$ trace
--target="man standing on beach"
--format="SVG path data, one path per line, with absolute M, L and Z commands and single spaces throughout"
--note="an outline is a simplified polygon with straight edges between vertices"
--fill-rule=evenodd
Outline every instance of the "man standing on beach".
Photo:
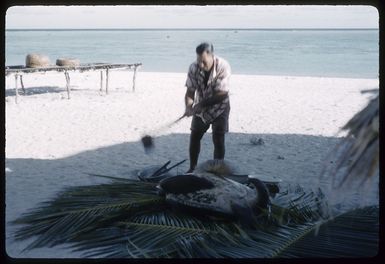
M 196 47 L 197 60 L 190 65 L 186 82 L 187 91 L 185 97 L 185 107 L 186 105 L 185 115 L 189 116 L 193 116 L 191 126 L 190 143 L 189 147 L 190 165 L 188 172 L 193 172 L 197 164 L 200 150 L 200 142 L 203 136 L 210 126 L 212 126 L 212 138 L 214 146 L 214 159 L 218 159 L 223 160 L 225 155 L 225 133 L 228 132 L 228 122 L 230 109 L 230 105 L 228 92 L 229 90 L 229 80 L 231 73 L 231 69 L 229 63 L 225 60 L 215 55 L 213 45 L 210 43 L 204 42 Z

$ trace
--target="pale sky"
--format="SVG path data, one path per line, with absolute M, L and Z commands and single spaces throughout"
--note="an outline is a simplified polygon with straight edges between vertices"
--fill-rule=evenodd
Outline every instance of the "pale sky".
M 309 6 L 210 6 L 190 6 L 183 6 L 15 6 L 8 9 L 6 15 L 6 29 L 29 28 L 51 28 L 55 29 L 66 28 L 379 28 L 379 17 L 377 9 L 371 6 L 333 6 L 329 5 Z

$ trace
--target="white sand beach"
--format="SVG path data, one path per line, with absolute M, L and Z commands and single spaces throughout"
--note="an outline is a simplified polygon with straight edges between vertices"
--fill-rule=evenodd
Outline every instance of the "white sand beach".
M 64 73 L 29 74 L 23 77 L 27 93 L 21 95 L 17 105 L 15 101 L 14 79 L 11 75 L 6 78 L 6 249 L 10 257 L 38 257 L 47 258 L 79 257 L 80 253 L 74 253 L 63 247 L 38 249 L 26 252 L 20 252 L 30 241 L 14 241 L 11 236 L 15 227 L 8 223 L 39 203 L 52 197 L 65 186 L 97 184 L 108 180 L 90 176 L 85 173 L 93 173 L 130 178 L 133 170 L 164 163 L 169 160 L 174 163 L 188 158 L 189 131 L 191 118 L 186 118 L 156 138 L 154 152 L 145 155 L 140 138 L 145 132 L 174 120 L 184 113 L 185 73 L 166 73 L 138 72 L 135 92 L 131 92 L 132 80 L 132 71 L 110 71 L 110 94 L 100 93 L 100 72 L 70 73 L 72 89 L 71 100 L 67 100 Z M 266 178 L 274 177 L 291 182 L 298 182 L 305 185 L 316 184 L 323 163 L 343 133 L 338 134 L 339 129 L 368 102 L 371 94 L 361 94 L 361 90 L 378 88 L 378 79 L 358 79 L 248 75 L 232 75 L 231 80 L 230 102 L 231 106 L 229 133 L 226 138 L 226 159 L 238 165 L 240 171 L 250 174 L 262 175 Z M 199 161 L 211 160 L 213 149 L 210 132 L 203 137 Z M 250 143 L 251 138 L 262 138 L 265 144 L 258 146 Z M 188 170 L 188 160 L 179 167 L 182 172 Z

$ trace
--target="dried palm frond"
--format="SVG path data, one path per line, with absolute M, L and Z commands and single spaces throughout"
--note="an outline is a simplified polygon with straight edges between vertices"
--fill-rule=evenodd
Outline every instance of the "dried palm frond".
M 322 177 L 326 175 L 332 177 L 334 187 L 341 188 L 344 183 L 351 182 L 357 179 L 361 180 L 361 184 L 372 176 L 378 171 L 379 157 L 379 97 L 378 94 L 375 98 L 371 99 L 367 106 L 359 112 L 354 115 L 341 129 L 349 132 L 336 147 L 333 151 L 332 156 L 336 157 L 337 160 L 334 167 L 325 167 L 321 175 Z
M 293 243 L 279 253 L 278 257 L 311 257 L 315 258 L 328 257 L 334 258 L 347 257 L 373 257 L 377 255 L 379 248 L 378 244 L 379 238 L 379 208 L 376 206 L 370 206 L 346 212 L 334 218 L 314 226 L 309 229 Z

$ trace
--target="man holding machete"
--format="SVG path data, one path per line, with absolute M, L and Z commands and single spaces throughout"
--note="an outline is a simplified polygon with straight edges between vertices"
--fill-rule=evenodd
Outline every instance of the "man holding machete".
M 214 159 L 224 159 L 225 153 L 225 133 L 228 132 L 228 122 L 230 109 L 230 105 L 228 92 L 229 90 L 229 80 L 231 73 L 231 69 L 229 63 L 225 60 L 215 55 L 213 45 L 210 43 L 204 42 L 196 47 L 197 60 L 190 65 L 186 82 L 187 91 L 185 97 L 185 116 L 193 116 L 191 125 L 190 146 L 189 144 L 190 167 L 188 173 L 193 172 L 197 164 L 200 150 L 200 142 L 203 136 L 210 126 L 212 126 L 212 136 L 214 147 Z

